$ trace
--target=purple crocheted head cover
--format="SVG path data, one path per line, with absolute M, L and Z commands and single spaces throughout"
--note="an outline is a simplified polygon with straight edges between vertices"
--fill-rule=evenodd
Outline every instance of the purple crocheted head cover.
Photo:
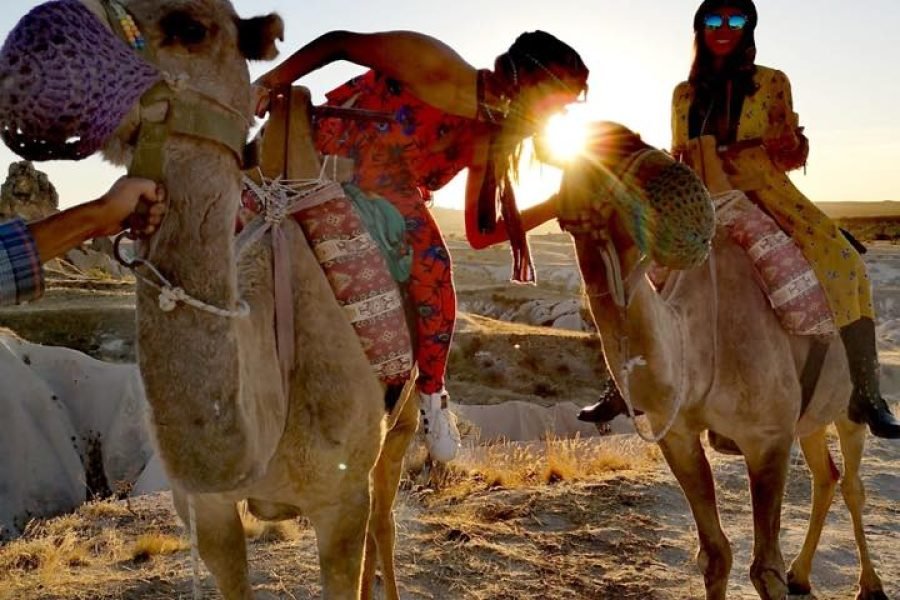
M 0 134 L 12 151 L 29 160 L 69 159 L 78 160 L 93 154 L 103 146 L 135 103 L 160 77 L 159 72 L 106 27 L 91 11 L 77 0 L 60 0 L 42 4 L 23 17 L 9 35 L 0 52 Z

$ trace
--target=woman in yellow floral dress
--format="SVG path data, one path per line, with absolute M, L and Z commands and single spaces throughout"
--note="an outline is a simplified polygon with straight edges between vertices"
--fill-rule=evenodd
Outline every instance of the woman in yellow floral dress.
M 793 110 L 790 82 L 783 72 L 755 64 L 756 51 L 754 34 L 758 15 L 752 0 L 705 0 L 694 16 L 695 54 L 688 80 L 675 87 L 672 105 L 673 155 L 682 155 L 691 139 L 706 135 L 714 135 L 720 148 L 727 148 L 720 155 L 732 186 L 741 190 L 776 220 L 782 229 L 795 240 L 813 268 L 825 292 L 847 354 L 854 388 L 848 415 L 854 421 L 867 424 L 877 437 L 900 438 L 900 422 L 892 415 L 879 390 L 874 314 L 870 282 L 862 258 L 833 222 L 792 184 L 786 172 L 805 166 L 809 146 Z M 597 404 L 582 411 L 578 418 L 589 421 L 606 421 L 619 413 L 622 405 L 614 386 L 608 388 Z
M 824 290 L 847 352 L 854 388 L 849 411 L 851 420 L 867 423 L 875 436 L 900 439 L 900 421 L 893 417 L 879 392 L 873 304 L 869 278 L 862 258 L 833 222 L 792 184 L 786 172 L 805 166 L 809 146 L 793 110 L 790 82 L 783 72 L 754 64 L 756 52 L 754 33 L 758 15 L 752 0 L 705 0 L 694 17 L 695 57 L 688 80 L 675 88 L 672 110 L 673 153 L 680 154 L 690 139 L 705 135 L 715 135 L 718 145 L 735 148 L 722 154 L 724 166 L 734 187 L 743 191 L 775 219 L 783 230 L 795 240 L 815 271 Z

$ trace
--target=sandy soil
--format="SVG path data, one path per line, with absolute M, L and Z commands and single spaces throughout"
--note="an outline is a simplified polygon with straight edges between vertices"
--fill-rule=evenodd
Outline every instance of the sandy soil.
M 586 474 L 575 467 L 543 482 L 492 486 L 474 469 L 462 469 L 446 486 L 421 486 L 415 474 L 406 480 L 397 508 L 399 536 L 397 560 L 403 597 L 445 599 L 594 598 L 678 600 L 703 597 L 702 579 L 694 563 L 696 540 L 687 504 L 663 461 L 638 457 L 605 472 Z M 35 524 L 23 539 L 0 548 L 0 599 L 154 599 L 190 597 L 190 554 L 182 542 L 172 550 L 137 551 L 150 537 L 177 540 L 182 533 L 165 494 L 99 507 L 91 505 L 59 521 Z M 475 404 L 517 399 L 548 405 L 569 399 L 586 405 L 599 388 L 598 343 L 593 335 L 508 324 L 465 315 L 451 362 L 451 391 L 456 401 Z M 0 322 L 35 340 L 72 345 L 113 360 L 133 358 L 133 303 L 128 286 L 104 285 L 87 293 L 82 286 L 55 285 L 43 304 L 0 312 Z M 868 493 L 866 532 L 889 598 L 900 598 L 900 444 L 870 440 L 863 473 Z M 249 551 L 254 584 L 260 597 L 304 599 L 317 597 L 320 591 L 313 533 L 301 523 L 292 533 L 251 542 Z M 723 523 L 735 549 L 730 598 L 757 598 L 747 576 L 752 546 L 752 527 L 745 471 L 741 459 L 713 457 Z M 461 294 L 511 303 L 537 297 L 557 298 L 575 293 L 554 278 L 538 287 L 506 287 L 496 273 L 506 273 L 508 254 L 504 248 L 472 255 L 454 242 Z M 816 598 L 834 600 L 854 597 L 857 572 L 856 550 L 848 516 L 839 495 L 831 511 L 813 574 Z M 900 310 L 900 251 L 881 246 L 868 257 L 876 281 L 879 313 L 884 315 L 880 342 L 890 391 L 900 391 L 900 325 L 894 324 Z M 802 543 L 810 498 L 808 471 L 799 456 L 792 467 L 783 517 L 783 550 L 789 563 Z M 556 272 L 574 269 L 570 246 L 562 235 L 535 240 L 539 269 Z M 614 445 L 625 456 L 643 457 L 646 452 L 631 436 L 613 436 L 589 442 Z M 505 357 L 505 363 L 486 366 L 478 356 Z M 204 580 L 205 598 L 217 597 L 208 574 Z M 539 451 L 533 461 L 546 466 L 553 461 Z

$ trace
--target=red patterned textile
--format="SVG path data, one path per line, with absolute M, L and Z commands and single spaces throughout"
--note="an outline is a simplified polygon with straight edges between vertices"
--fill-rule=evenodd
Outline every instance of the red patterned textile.
M 374 370 L 384 384 L 403 384 L 408 380 L 413 366 L 412 346 L 401 293 L 391 274 L 385 258 L 348 199 L 339 197 L 293 214 L 304 232 L 340 304 L 352 325 Z M 243 193 L 243 205 L 256 213 L 259 204 L 248 189 Z
M 792 335 L 836 335 L 836 328 L 827 298 L 811 266 L 794 240 L 781 230 L 775 221 L 739 191 L 732 191 L 712 197 L 716 206 L 716 222 L 725 228 L 733 242 L 746 251 L 755 269 L 755 277 L 785 330 Z M 651 269 L 650 277 L 658 287 L 664 282 L 666 273 L 657 269 Z

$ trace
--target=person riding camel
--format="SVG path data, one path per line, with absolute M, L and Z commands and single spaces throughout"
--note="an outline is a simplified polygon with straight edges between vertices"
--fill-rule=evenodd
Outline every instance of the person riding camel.
M 530 282 L 535 278 L 524 233 L 556 216 L 551 200 L 518 213 L 511 183 L 516 175 L 522 142 L 537 133 L 551 116 L 586 93 L 588 70 L 576 51 L 549 33 L 538 31 L 523 33 L 494 63 L 494 70 L 476 70 L 447 45 L 426 35 L 402 30 L 365 34 L 335 30 L 312 41 L 256 82 L 263 89 L 256 112 L 263 117 L 268 107 L 267 91 L 285 88 L 304 75 L 341 59 L 372 69 L 327 94 L 326 104 L 391 114 L 390 123 L 322 117 L 315 122 L 314 142 L 319 152 L 354 159 L 353 183 L 366 193 L 386 197 L 406 220 L 406 236 L 414 257 L 407 291 L 414 305 L 420 415 L 429 452 L 438 462 L 453 460 L 459 445 L 459 434 L 446 406 L 445 372 L 455 322 L 456 304 L 449 253 L 438 227 L 427 208 L 432 192 L 441 189 L 463 169 L 468 169 L 465 199 L 466 237 L 475 249 L 510 240 L 514 262 L 512 280 Z
M 826 296 L 847 355 L 853 387 L 847 416 L 856 423 L 866 423 L 875 437 L 900 439 L 900 424 L 880 394 L 878 357 L 875 342 L 875 315 L 869 277 L 860 254 L 835 223 L 793 185 L 786 173 L 805 165 L 810 146 L 793 109 L 790 81 L 783 72 L 756 64 L 755 30 L 759 16 L 752 0 L 704 0 L 694 15 L 695 54 L 688 80 L 675 87 L 672 104 L 672 153 L 681 157 L 690 142 L 702 136 L 714 136 L 718 147 L 738 148 L 720 155 L 733 187 L 742 190 L 796 242 L 814 270 Z M 611 381 L 600 401 L 579 413 L 579 419 L 596 422 L 607 421 L 624 412 L 624 403 Z

